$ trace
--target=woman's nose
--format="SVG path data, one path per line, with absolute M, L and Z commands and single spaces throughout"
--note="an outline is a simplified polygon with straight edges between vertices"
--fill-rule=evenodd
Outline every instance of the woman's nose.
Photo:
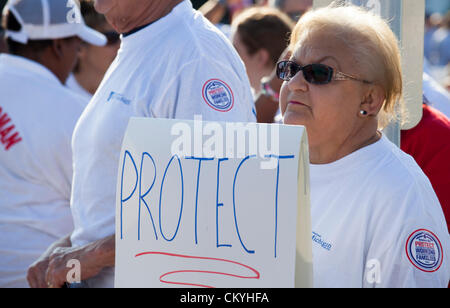
M 287 83 L 289 84 L 287 84 L 290 91 L 307 91 L 308 89 L 308 83 L 305 79 L 303 73 L 303 71 L 298 71 Z

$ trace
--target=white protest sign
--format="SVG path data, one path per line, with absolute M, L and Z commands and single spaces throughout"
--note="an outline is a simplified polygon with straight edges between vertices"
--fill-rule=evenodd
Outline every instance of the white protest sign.
M 118 175 L 116 213 L 116 254 L 115 287 L 124 287 L 308 287 L 312 286 L 312 264 L 309 189 L 308 149 L 305 129 L 300 126 L 271 125 L 250 123 L 245 124 L 141 118 L 132 118 L 124 138 Z

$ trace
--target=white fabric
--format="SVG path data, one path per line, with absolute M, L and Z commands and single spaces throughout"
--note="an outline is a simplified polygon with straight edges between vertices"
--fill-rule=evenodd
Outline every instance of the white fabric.
M 75 74 L 70 74 L 66 82 L 66 87 L 68 87 L 68 88 L 81 96 L 83 96 L 88 103 L 92 98 L 94 96 L 90 93 L 80 85 L 74 75 Z
M 425 96 L 430 103 L 430 105 L 438 110 L 444 114 L 450 119 L 450 93 L 445 89 L 436 81 L 428 74 L 425 71 L 423 74 L 423 92 Z
M 59 39 L 77 36 L 87 43 L 98 46 L 103 46 L 107 43 L 107 39 L 102 33 L 90 28 L 86 25 L 82 16 L 78 5 L 72 0 L 67 0 L 63 2 L 60 0 L 48 0 L 32 1 L 10 0 L 4 8 L 4 12 L 11 11 L 14 15 L 21 26 L 21 31 L 5 31 L 6 37 L 18 42 L 25 44 L 30 40 Z M 42 24 L 37 24 L 34 22 L 26 22 L 31 18 L 30 13 L 35 14 L 42 14 Z M 22 16 L 16 7 L 17 5 L 26 6 L 28 10 L 25 10 L 27 16 Z M 64 20 L 64 23 L 54 24 L 50 23 L 50 18 Z M 49 1 L 56 2 L 60 5 L 50 5 Z
M 115 233 L 115 193 L 120 151 L 123 138 L 129 118 L 133 116 L 167 118 L 194 119 L 194 115 L 202 115 L 203 120 L 213 120 L 242 122 L 255 121 L 252 96 L 244 65 L 228 40 L 210 23 L 200 14 L 195 11 L 189 1 L 184 1 L 175 7 L 170 14 L 141 30 L 124 38 L 117 56 L 105 76 L 104 80 L 78 122 L 73 138 L 74 162 L 74 179 L 71 205 L 75 224 L 75 230 L 71 238 L 74 246 L 81 246 Z M 227 112 L 217 111 L 209 105 L 202 95 L 204 86 L 210 84 L 212 79 L 221 80 L 221 90 L 225 89 L 225 82 L 233 92 L 234 106 Z M 90 281 L 91 286 L 112 286 L 113 280 L 109 276 L 100 283 L 98 276 L 95 282 Z M 222 102 L 218 100 L 210 99 L 210 103 Z
M 6 150 L 5 144 L 0 144 L 0 287 L 27 287 L 26 276 L 27 268 L 55 241 L 71 232 L 73 227 L 69 203 L 71 190 L 72 170 L 71 136 L 77 120 L 81 114 L 84 104 L 83 99 L 66 88 L 60 82 L 47 68 L 35 62 L 16 56 L 1 54 L 0 59 L 0 123 L 10 119 L 7 124 L 0 124 L 2 139 L 8 128 L 14 126 L 9 135 L 16 133 L 19 141 Z
M 361 149 L 333 163 L 324 165 L 310 165 L 314 284 L 318 287 L 447 287 L 450 276 L 450 246 L 448 230 L 440 204 L 428 180 L 411 157 L 401 151 L 384 136 L 376 143 Z M 432 273 L 425 272 L 417 268 L 409 261 L 405 248 L 409 236 L 418 229 L 426 229 L 435 234 L 441 242 L 444 256 L 442 264 L 438 270 Z M 378 275 L 374 274 L 376 264 L 380 265 Z

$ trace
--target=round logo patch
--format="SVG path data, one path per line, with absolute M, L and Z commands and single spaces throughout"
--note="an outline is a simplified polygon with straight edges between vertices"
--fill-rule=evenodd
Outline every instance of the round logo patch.
M 425 229 L 419 229 L 412 233 L 408 238 L 406 245 L 406 253 L 409 260 L 415 267 L 422 271 L 427 272 L 433 272 L 437 271 L 440 267 L 442 263 L 443 259 L 443 251 L 442 246 L 439 240 L 436 235 L 429 231 Z
M 230 111 L 233 107 L 234 103 L 234 96 L 232 91 L 230 87 L 224 82 L 218 79 L 211 79 L 206 82 L 203 87 L 202 92 L 203 98 L 208 105 L 212 108 L 217 111 L 224 112 Z

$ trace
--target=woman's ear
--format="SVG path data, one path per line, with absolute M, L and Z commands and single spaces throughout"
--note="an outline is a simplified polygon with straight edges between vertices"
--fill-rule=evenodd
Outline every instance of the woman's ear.
M 377 85 L 368 85 L 368 88 L 366 92 L 360 107 L 361 111 L 365 111 L 367 116 L 377 116 L 383 106 L 386 96 L 384 90 L 381 86 Z

